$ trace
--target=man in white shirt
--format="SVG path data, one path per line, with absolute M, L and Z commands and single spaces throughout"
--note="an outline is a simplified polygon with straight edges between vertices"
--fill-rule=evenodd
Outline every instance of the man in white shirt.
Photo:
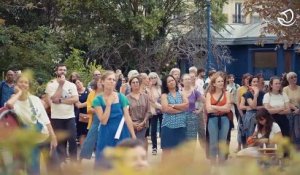
M 53 128 L 56 133 L 62 131 L 67 134 L 67 139 L 59 141 L 57 149 L 59 155 L 62 161 L 64 161 L 67 155 L 67 151 L 66 150 L 68 141 L 69 145 L 69 154 L 72 160 L 77 160 L 77 154 L 76 133 L 76 129 L 74 109 L 74 104 L 79 101 L 76 85 L 66 80 L 65 76 L 67 71 L 66 65 L 60 64 L 56 66 L 56 78 L 52 80 L 48 83 L 46 88 L 46 92 L 49 102 L 51 105 L 51 120 Z
M 205 73 L 205 69 L 201 68 L 199 68 L 197 72 L 196 87 L 199 92 L 203 95 L 204 95 L 204 87 L 203 89 L 204 83 Z

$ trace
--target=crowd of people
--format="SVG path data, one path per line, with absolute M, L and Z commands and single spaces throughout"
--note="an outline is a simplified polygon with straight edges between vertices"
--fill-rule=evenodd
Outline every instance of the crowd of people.
M 193 142 L 196 149 L 197 141 L 205 149 L 208 158 L 212 164 L 220 164 L 228 159 L 228 146 L 231 140 L 230 135 L 233 128 L 238 128 L 238 146 L 237 151 L 241 151 L 258 144 L 253 144 L 253 139 L 258 143 L 273 143 L 274 136 L 289 138 L 294 145 L 299 149 L 300 141 L 300 88 L 297 84 L 297 73 L 290 72 L 281 77 L 273 77 L 269 80 L 269 84 L 265 84 L 264 78 L 261 74 L 253 75 L 247 73 L 243 75 L 241 85 L 235 82 L 235 76 L 221 71 L 210 70 L 206 78 L 205 70 L 201 68 L 191 67 L 188 73 L 181 73 L 180 69 L 174 68 L 163 78 L 158 72 L 140 73 L 136 70 L 129 71 L 128 75 L 124 76 L 121 70 L 101 72 L 97 69 L 93 74 L 93 79 L 85 86 L 78 73 L 72 72 L 70 78 L 67 80 L 67 67 L 63 64 L 58 64 L 55 71 L 56 77 L 47 84 L 45 94 L 41 99 L 29 93 L 30 84 L 28 78 L 22 74 L 15 76 L 13 71 L 9 70 L 6 75 L 6 79 L 0 84 L 0 107 L 6 107 L 14 110 L 21 120 L 27 126 L 34 125 L 38 132 L 48 134 L 50 139 L 50 149 L 57 151 L 60 162 L 64 162 L 68 157 L 73 162 L 90 159 L 95 152 L 95 168 L 108 169 L 112 166 L 104 153 L 105 148 L 126 145 L 133 148 L 139 146 L 145 150 L 152 149 L 152 155 L 157 155 L 158 149 L 162 148 L 162 160 L 166 159 L 179 146 L 187 142 Z M 38 174 L 39 170 L 39 165 L 38 161 L 41 144 L 38 143 L 33 152 L 31 165 L 29 171 Z M 56 135 L 61 131 L 68 134 L 66 138 L 57 140 Z M 151 136 L 152 148 L 148 148 L 148 136 Z M 161 140 L 161 145 L 157 145 L 158 133 Z M 139 142 L 127 141 L 131 138 Z M 227 147 L 227 149 L 221 149 L 221 145 Z M 236 118 L 238 125 L 233 125 Z

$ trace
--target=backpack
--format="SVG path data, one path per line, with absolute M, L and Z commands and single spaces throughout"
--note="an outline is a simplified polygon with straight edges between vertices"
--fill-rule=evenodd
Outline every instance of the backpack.
M 10 131 L 15 129 L 20 128 L 21 124 L 21 123 L 18 118 L 15 112 L 14 112 L 6 107 L 2 107 L 1 109 L 0 107 L 0 130 L 5 130 L 5 133 L 11 133 Z

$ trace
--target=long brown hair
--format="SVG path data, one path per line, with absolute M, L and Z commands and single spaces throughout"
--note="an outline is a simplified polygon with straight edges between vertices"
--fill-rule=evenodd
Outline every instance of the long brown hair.
M 271 132 L 274 120 L 270 113 L 264 108 L 262 108 L 258 110 L 256 114 L 257 126 L 258 132 L 262 133 L 263 129 L 264 127 L 265 129 L 265 135 L 262 137 L 269 138 L 269 136 Z M 261 125 L 259 121 L 260 120 L 262 119 L 265 119 L 266 121 L 265 125 Z
M 276 76 L 274 76 L 270 78 L 269 86 L 268 89 L 269 87 L 268 91 L 269 93 L 272 92 L 273 88 L 272 90 L 272 87 L 274 80 L 279 80 L 281 83 L 281 78 Z M 279 94 L 282 94 L 282 85 L 281 88 L 279 90 Z
M 226 82 L 226 78 L 224 77 L 226 77 L 225 73 L 224 73 L 220 71 L 217 72 L 212 75 L 210 83 L 208 92 L 211 94 L 215 93 L 216 91 L 215 85 L 214 87 L 213 84 L 216 83 L 216 79 L 219 77 L 221 77 L 223 79 L 224 83 L 223 91 L 226 91 L 226 84 L 225 86 Z

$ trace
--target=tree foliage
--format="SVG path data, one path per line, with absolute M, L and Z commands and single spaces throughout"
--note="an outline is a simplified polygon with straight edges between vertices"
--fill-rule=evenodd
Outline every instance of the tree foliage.
M 74 54 L 74 48 L 82 51 L 79 57 L 83 59 L 83 63 L 84 68 L 88 68 L 90 62 L 101 65 L 106 69 L 112 69 L 121 68 L 126 72 L 131 69 L 137 69 L 140 71 L 161 71 L 175 65 L 178 59 L 190 59 L 194 62 L 200 60 L 205 61 L 205 56 L 201 52 L 206 50 L 205 41 L 206 35 L 204 35 L 206 26 L 205 17 L 205 10 L 206 6 L 205 1 L 179 0 L 73 0 L 4 0 L 0 2 L 0 17 L 1 33 L 0 37 L 2 53 L 2 58 L 5 58 L 4 64 L 10 67 L 16 67 L 21 68 L 31 66 L 25 63 L 29 58 L 34 61 L 34 65 L 51 65 L 58 61 L 64 62 L 70 58 L 70 55 Z M 227 19 L 222 13 L 223 4 L 228 0 L 214 0 L 212 3 L 212 18 L 213 26 L 217 31 Z M 201 38 L 201 43 L 190 37 L 188 40 L 193 40 L 196 51 L 189 46 L 178 49 L 178 40 L 194 29 L 196 23 L 201 32 L 197 37 Z M 50 66 L 45 66 L 45 72 L 51 73 Z M 11 28 L 15 31 L 13 38 L 9 32 Z M 18 39 L 22 39 L 22 43 L 16 44 Z M 182 55 L 182 49 L 185 49 L 185 55 Z
M 276 34 L 278 43 L 284 43 L 285 48 L 294 44 L 298 44 L 300 41 L 300 22 L 299 18 L 300 10 L 300 0 L 275 0 L 277 1 L 269 0 L 246 0 L 244 4 L 246 14 L 250 14 L 257 13 L 262 20 L 262 25 L 263 27 L 261 32 L 262 38 L 268 34 Z M 286 17 L 280 14 L 280 13 L 290 9 L 294 12 L 295 21 L 296 20 L 294 24 L 290 26 L 283 26 L 278 22 L 277 18 L 285 18 L 288 22 L 291 17 L 291 14 L 287 14 L 288 16 Z
M 8 27 L 0 26 L 0 49 L 1 65 L 0 70 L 5 71 L 8 69 L 19 69 L 32 68 L 36 72 L 36 76 L 45 79 L 49 79 L 53 70 L 53 63 L 58 63 L 63 56 L 61 50 L 61 45 L 57 42 L 61 39 L 53 33 L 50 33 L 49 29 L 44 27 L 40 27 L 36 30 L 30 31 L 24 31 L 19 27 L 13 25 Z

